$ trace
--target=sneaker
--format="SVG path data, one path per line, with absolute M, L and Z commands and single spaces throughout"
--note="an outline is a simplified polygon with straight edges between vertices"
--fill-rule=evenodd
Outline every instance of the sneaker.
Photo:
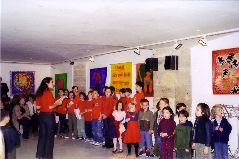
M 89 143 L 93 145 L 97 142 L 93 141 L 91 142 Z
M 123 150 L 121 149 L 117 152 L 119 153 L 123 153 Z
M 116 149 L 111 152 L 115 154 L 117 151 L 117 149 Z
M 74 137 L 72 137 L 72 140 L 76 140 L 76 138 Z
M 64 136 L 65 139 L 69 139 L 69 136 Z
M 79 140 L 84 140 L 85 138 L 84 137 L 80 137 Z
M 146 152 L 146 156 L 147 158 L 150 157 L 154 157 L 154 155 L 152 154 L 149 153 L 151 152 Z
M 100 144 L 102 143 L 97 142 L 93 145 L 98 146 L 102 145 Z
M 143 156 L 145 153 L 142 151 L 140 151 L 139 154 L 139 156 Z

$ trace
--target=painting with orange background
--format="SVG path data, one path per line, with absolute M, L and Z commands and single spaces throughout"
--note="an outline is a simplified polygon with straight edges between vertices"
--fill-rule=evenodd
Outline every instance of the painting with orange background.
M 146 73 L 145 68 L 145 64 L 143 63 L 139 63 L 141 64 L 136 64 L 136 81 L 140 81 L 144 82 L 144 93 L 145 97 L 153 97 L 154 93 L 153 86 L 153 71 L 147 71 Z
M 212 54 L 212 61 L 213 85 L 213 94 L 239 94 L 239 48 L 230 48 L 232 49 L 228 49 L 213 51 Z

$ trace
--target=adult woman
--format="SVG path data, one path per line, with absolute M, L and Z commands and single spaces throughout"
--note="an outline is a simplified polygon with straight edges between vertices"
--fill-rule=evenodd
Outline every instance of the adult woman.
M 53 159 L 54 135 L 55 123 L 55 115 L 53 111 L 53 109 L 62 104 L 62 101 L 58 100 L 55 103 L 55 100 L 51 91 L 53 90 L 54 86 L 53 81 L 51 77 L 47 77 L 42 80 L 42 81 L 36 93 L 36 101 L 37 109 L 40 109 L 39 122 L 39 129 L 40 127 L 37 149 L 36 157 L 38 158 L 42 158 Z

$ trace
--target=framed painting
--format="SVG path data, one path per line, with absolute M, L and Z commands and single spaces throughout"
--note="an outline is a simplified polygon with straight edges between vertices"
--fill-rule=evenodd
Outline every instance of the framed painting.
M 59 96 L 58 95 L 58 89 L 67 89 L 67 73 L 64 73 L 60 74 L 55 74 L 55 97 Z

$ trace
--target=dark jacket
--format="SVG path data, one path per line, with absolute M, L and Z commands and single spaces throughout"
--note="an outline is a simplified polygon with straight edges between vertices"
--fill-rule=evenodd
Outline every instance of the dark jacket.
M 229 138 L 230 132 L 231 134 L 232 127 L 228 121 L 228 120 L 223 117 L 221 122 L 220 125 L 218 125 L 217 121 L 215 119 L 212 123 L 213 127 L 212 140 L 213 143 L 218 142 L 224 143 L 228 144 Z M 222 132 L 218 130 L 215 130 L 215 129 L 217 126 L 221 126 L 219 127 L 223 128 L 223 131 Z
M 20 139 L 19 135 L 15 129 L 8 125 L 4 126 L 2 126 L 0 127 L 3 134 L 5 145 L 5 152 L 6 154 L 12 152 L 13 149 L 17 147 L 16 146 L 20 144 Z
M 177 125 L 175 130 L 174 141 L 174 147 L 178 149 L 190 149 L 191 147 L 191 142 L 192 128 L 193 126 L 191 121 L 186 121 L 186 123 L 180 124 Z
M 166 137 L 161 137 L 161 141 L 173 142 L 174 140 L 174 131 L 176 127 L 176 124 L 174 120 L 172 119 L 162 119 L 159 124 L 158 129 L 158 133 L 160 136 L 160 133 L 166 133 L 169 135 Z
M 194 143 L 206 144 L 204 145 L 210 147 L 211 145 L 212 128 L 212 126 L 211 122 L 207 117 L 203 116 L 199 117 L 197 117 L 195 122 L 194 125 L 193 144 Z

